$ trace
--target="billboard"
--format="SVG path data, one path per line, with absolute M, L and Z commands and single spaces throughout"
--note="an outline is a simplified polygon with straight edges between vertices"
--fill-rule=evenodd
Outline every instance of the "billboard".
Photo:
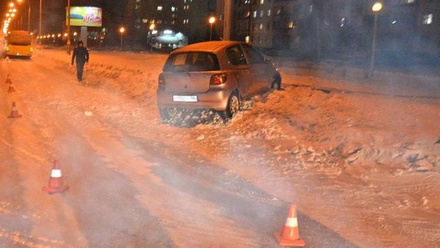
M 98 7 L 80 6 L 75 6 L 70 8 L 70 26 L 75 26 L 96 27 L 101 27 L 102 25 L 102 9 Z

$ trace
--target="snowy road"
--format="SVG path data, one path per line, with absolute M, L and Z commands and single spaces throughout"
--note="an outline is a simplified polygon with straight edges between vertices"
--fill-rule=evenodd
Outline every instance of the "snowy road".
M 0 207 L 0 243 L 2 247 L 13 246 L 34 247 L 38 245 L 68 247 L 205 247 L 278 247 L 272 233 L 280 231 L 287 214 L 288 204 L 278 201 L 272 201 L 271 197 L 238 176 L 229 173 L 215 164 L 205 163 L 203 157 L 191 151 L 191 141 L 176 144 L 167 142 L 168 138 L 174 132 L 190 134 L 189 130 L 171 128 L 159 123 L 155 104 L 142 105 L 111 90 L 99 86 L 86 75 L 89 86 L 85 87 L 75 82 L 72 71 L 62 70 L 62 66 L 53 68 L 53 61 L 37 54 L 32 60 L 14 60 L 10 63 L 1 61 L 1 74 L 10 76 L 15 92 L 8 92 L 9 85 L 3 84 L 1 109 L 3 113 L 12 112 L 11 103 L 15 102 L 18 111 L 22 118 L 6 119 L 1 122 L 1 181 L 2 185 Z M 48 181 L 53 160 L 60 162 L 64 182 L 71 188 L 63 194 L 49 195 L 41 190 Z M 328 240 L 344 244 L 343 240 L 330 231 L 322 231 Z M 119 67 L 116 55 L 105 56 L 104 61 L 115 60 L 117 64 L 107 63 L 104 65 Z M 155 63 L 152 57 L 145 54 L 143 63 Z M 323 228 L 309 219 L 311 226 Z M 99 61 L 99 56 L 92 56 L 92 61 Z M 159 55 L 158 63 L 163 63 L 163 56 Z
M 329 150 L 328 157 L 312 151 L 323 144 L 334 142 L 333 137 L 306 136 L 299 141 L 291 132 L 283 131 L 278 123 L 285 119 L 296 130 L 303 130 L 295 113 L 280 117 L 276 110 L 264 107 L 265 101 L 275 101 L 269 95 L 255 103 L 265 110 L 259 113 L 251 109 L 226 126 L 204 125 L 188 128 L 160 124 L 155 102 L 156 79 L 166 55 L 149 54 L 91 53 L 91 61 L 85 72 L 86 87 L 74 81 L 74 67 L 69 66 L 70 58 L 64 51 L 39 50 L 31 60 L 14 60 L 10 63 L 0 61 L 0 80 L 4 81 L 8 73 L 16 91 L 8 93 L 8 85 L 2 83 L 0 109 L 5 117 L 0 123 L 0 183 L 0 246 L 5 247 L 183 247 L 279 247 L 273 236 L 284 224 L 290 204 L 298 204 L 300 232 L 308 247 L 387 247 L 407 243 L 411 236 L 399 240 L 399 227 L 393 227 L 393 218 L 376 216 L 379 208 L 367 210 L 376 193 L 384 200 L 392 187 L 380 191 L 378 184 L 368 183 L 365 174 L 332 183 L 334 179 L 346 173 L 330 168 L 319 168 L 314 172 L 308 167 L 306 160 L 329 159 L 325 162 L 335 167 L 343 158 L 335 159 L 338 149 Z M 417 180 L 424 179 L 421 191 L 429 202 L 421 205 L 427 215 L 407 222 L 412 223 L 420 222 L 428 232 L 439 230 L 435 220 L 439 218 L 435 200 L 440 192 L 434 186 L 440 184 L 434 169 L 433 174 L 417 175 Z M 70 188 L 63 194 L 48 195 L 40 189 L 47 184 L 54 159 L 60 162 L 64 181 Z M 440 240 L 437 234 L 425 236 L 418 230 L 409 233 L 421 236 L 421 248 Z M 437 146 L 422 152 L 438 167 Z M 322 93 L 322 99 L 333 101 L 338 113 L 342 96 L 331 98 Z M 5 118 L 11 111 L 12 101 L 23 118 Z M 433 144 L 438 129 L 434 129 L 422 135 Z M 343 119 L 344 123 L 357 121 L 326 115 L 322 115 L 332 123 Z M 340 201 L 361 196 L 363 200 L 346 206 Z M 434 104 L 423 102 L 427 112 L 439 109 L 437 100 Z M 419 124 L 431 127 L 437 116 L 432 116 L 433 120 Z M 322 123 L 304 127 L 318 130 Z M 319 108 L 319 104 L 312 103 L 309 111 Z M 282 93 L 277 93 L 276 98 L 288 97 Z M 358 214 L 362 223 L 352 219 Z M 307 157 L 298 158 L 303 151 Z M 406 210 L 415 204 L 409 202 Z M 322 208 L 323 201 L 330 204 Z M 348 213 L 353 206 L 359 208 Z M 350 234 L 351 225 L 356 231 Z M 319 205 L 323 213 L 317 213 Z M 245 119 L 252 116 L 251 123 Z M 333 220 L 338 215 L 342 220 Z

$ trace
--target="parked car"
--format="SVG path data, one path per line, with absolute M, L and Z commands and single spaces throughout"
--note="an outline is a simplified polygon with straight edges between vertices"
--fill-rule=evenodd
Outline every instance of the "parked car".
M 281 88 L 281 76 L 270 60 L 250 45 L 244 42 L 234 41 L 212 41 L 192 44 L 175 50 L 170 53 L 158 78 L 157 102 L 161 117 L 163 121 L 168 121 L 181 111 L 212 110 L 219 113 L 226 119 L 232 118 L 241 108 L 242 101 L 271 90 Z

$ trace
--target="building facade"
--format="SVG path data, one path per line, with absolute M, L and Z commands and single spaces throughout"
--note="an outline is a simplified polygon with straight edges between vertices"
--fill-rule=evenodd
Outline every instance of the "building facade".
M 319 56 L 334 53 L 350 53 L 362 50 L 367 51 L 371 44 L 374 20 L 377 17 L 377 34 L 379 47 L 390 50 L 401 50 L 404 42 L 411 50 L 425 52 L 426 48 L 439 52 L 440 42 L 440 0 L 383 0 L 383 9 L 376 14 L 370 9 L 375 1 L 371 0 L 252 0 L 126 0 L 126 21 L 130 27 L 137 35 L 137 41 L 145 40 L 146 35 L 153 27 L 158 30 L 168 28 L 188 36 L 189 43 L 223 38 L 226 24 L 230 24 L 231 28 L 229 36 L 231 40 L 238 40 L 247 41 L 264 50 L 287 50 L 298 55 Z M 231 19 L 224 19 L 225 3 L 230 3 L 233 9 Z M 210 16 L 216 17 L 216 22 L 212 24 L 207 23 Z
M 218 16 L 218 11 L 217 0 L 126 0 L 126 24 L 133 33 L 133 36 L 136 37 L 136 42 L 146 41 L 149 32 L 156 30 L 160 31 L 167 30 L 171 30 L 177 33 L 181 33 L 188 37 L 190 43 L 198 42 L 207 40 L 207 36 L 209 35 L 210 27 L 208 20 L 210 16 Z M 213 28 L 216 39 L 219 37 L 218 30 L 218 23 Z

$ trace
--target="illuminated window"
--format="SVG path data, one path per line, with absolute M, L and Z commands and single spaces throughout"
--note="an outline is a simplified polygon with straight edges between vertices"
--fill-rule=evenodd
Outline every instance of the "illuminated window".
M 396 1 L 398 4 L 411 4 L 415 3 L 415 0 L 400 0 Z
M 264 0 L 260 0 L 260 3 L 261 5 L 264 4 L 265 1 Z
M 263 17 L 264 15 L 264 11 L 262 9 L 260 12 L 260 15 L 258 16 Z
M 263 28 L 263 24 L 261 22 L 259 25 L 259 30 L 262 30 Z
M 267 11 L 267 16 L 271 16 L 271 9 L 270 9 L 268 10 Z
M 171 12 L 174 12 L 178 9 L 174 6 L 171 7 Z
M 257 16 L 257 11 L 253 11 L 253 18 L 256 18 Z
M 424 15 L 423 24 L 428 25 L 432 24 L 433 18 L 433 14 L 427 14 L 429 15 Z
M 294 22 L 292 21 L 291 20 L 288 24 L 289 29 L 293 29 L 295 26 Z
M 163 6 L 157 6 L 157 11 L 162 11 L 163 10 Z

